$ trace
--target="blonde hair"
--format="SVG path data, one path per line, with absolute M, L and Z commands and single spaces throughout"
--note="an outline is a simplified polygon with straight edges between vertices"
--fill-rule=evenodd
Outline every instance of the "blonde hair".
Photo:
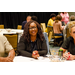
M 69 33 L 71 33 L 71 28 L 75 27 L 75 21 L 71 21 L 73 22 L 70 22 L 68 26 L 69 30 Z
M 71 20 L 69 21 L 75 21 L 75 16 L 73 15 L 71 15 L 69 19 Z

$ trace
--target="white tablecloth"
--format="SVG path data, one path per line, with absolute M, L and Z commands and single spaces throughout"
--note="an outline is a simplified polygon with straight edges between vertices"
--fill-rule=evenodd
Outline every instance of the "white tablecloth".
M 14 34 L 18 33 L 18 41 L 19 43 L 20 38 L 22 35 L 23 34 L 23 30 L 15 29 L 0 29 L 0 34 L 3 34 L 1 35 L 6 34 Z
M 17 62 L 49 62 L 50 61 L 49 58 L 46 58 L 41 56 L 37 59 L 27 57 L 19 56 L 15 56 L 14 60 L 12 61 Z
M 19 56 L 15 56 L 14 60 L 12 61 L 15 62 L 51 62 L 51 60 L 47 57 L 43 57 L 41 56 L 37 59 L 27 57 Z M 72 60 L 68 60 L 63 62 L 75 62 L 75 60 L 70 61 Z

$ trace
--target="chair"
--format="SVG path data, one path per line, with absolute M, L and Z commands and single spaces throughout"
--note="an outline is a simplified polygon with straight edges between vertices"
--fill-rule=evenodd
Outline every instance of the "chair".
M 4 34 L 2 35 L 6 36 L 10 44 L 11 44 L 15 51 L 17 50 L 18 38 L 18 34 L 17 33 L 15 34 Z
M 44 33 L 46 29 L 46 24 L 44 23 L 40 23 L 41 27 L 43 31 Z
M 63 37 L 61 36 L 55 36 L 54 34 L 53 27 L 51 26 L 47 26 L 48 35 L 49 43 L 52 37 L 53 40 L 54 38 L 54 42 L 53 46 L 56 45 L 61 46 L 59 45 L 63 42 L 61 40 L 59 43 L 55 40 Z
M 18 25 L 17 28 L 18 29 L 22 29 L 22 25 Z
M 59 42 L 55 40 L 62 38 L 64 36 L 55 36 L 53 31 L 52 35 L 52 39 L 54 39 L 54 42 L 53 47 L 55 45 L 60 46 L 63 41 L 63 40 L 58 43 Z
M 47 26 L 48 37 L 49 43 L 52 37 L 53 26 L 52 28 L 52 26 Z
M 66 38 L 70 36 L 69 29 L 69 27 L 66 31 Z
M 4 25 L 0 25 L 0 29 L 4 29 Z

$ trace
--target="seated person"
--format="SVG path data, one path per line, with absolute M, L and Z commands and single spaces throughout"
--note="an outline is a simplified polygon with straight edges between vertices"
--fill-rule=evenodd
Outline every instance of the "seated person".
M 22 29 L 24 29 L 24 25 L 31 20 L 31 16 L 27 16 L 26 21 L 23 21 L 22 24 Z
M 67 36 L 65 35 L 67 35 L 67 31 L 69 23 L 73 21 L 75 21 L 75 16 L 73 15 L 71 15 L 70 18 L 70 20 L 66 25 L 63 31 L 64 39 L 65 41 Z
M 49 18 L 47 26 L 48 25 L 49 26 L 53 26 L 53 23 L 55 19 L 56 16 L 53 12 L 50 16 L 50 20 Z
M 49 44 L 48 37 L 46 32 L 43 32 L 43 34 L 45 38 L 47 46 L 48 52 L 49 53 L 50 53 Z M 36 16 L 32 16 L 31 19 L 32 20 L 37 21 L 38 20 Z
M 62 45 L 60 49 L 63 49 L 63 53 L 64 53 L 66 54 L 63 54 L 63 58 L 64 57 L 68 60 L 74 60 L 75 58 L 75 23 L 74 22 L 70 22 L 69 26 L 70 25 L 69 31 L 71 36 L 66 39 Z M 68 53 L 66 53 L 65 52 L 67 49 Z
M 13 48 L 10 44 L 5 36 L 0 34 L 0 62 L 12 62 L 14 58 L 15 54 L 15 52 Z
M 38 20 L 36 16 L 31 16 L 31 20 L 37 21 Z
M 64 28 L 64 25 L 63 27 L 61 21 L 62 17 L 59 15 L 57 15 L 54 23 L 53 22 L 53 27 L 54 35 L 57 36 L 63 36 L 62 32 Z
M 43 33 L 41 29 L 41 25 L 40 27 L 39 23 L 36 23 L 38 22 L 31 20 L 33 21 L 29 21 L 28 24 L 27 22 L 24 28 L 24 31 L 22 37 L 21 37 L 19 42 L 18 45 L 18 50 L 17 50 L 19 53 L 19 55 L 30 57 L 35 58 L 35 59 L 39 57 L 39 56 L 43 56 L 47 54 L 47 47 L 45 39 Z

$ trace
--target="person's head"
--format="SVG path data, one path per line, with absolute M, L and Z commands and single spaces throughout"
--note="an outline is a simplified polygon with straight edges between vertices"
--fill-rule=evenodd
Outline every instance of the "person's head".
M 60 13 L 66 14 L 68 12 L 62 12 Z
M 75 21 L 72 22 L 68 25 L 70 25 L 69 28 L 69 32 L 70 34 L 73 38 L 75 41 Z
M 60 12 L 63 14 L 64 14 L 64 12 Z
M 51 19 L 54 20 L 55 20 L 56 14 L 52 13 L 50 16 Z
M 41 27 L 39 23 L 33 20 L 32 20 L 28 22 L 27 22 L 24 28 L 23 37 L 24 35 L 25 41 L 26 39 L 29 43 L 30 39 L 31 36 L 35 36 L 39 38 L 40 38 L 41 41 L 43 41 L 44 36 L 43 35 L 43 31 L 42 33 Z
M 67 14 L 67 12 L 64 12 L 64 14 Z
M 75 21 L 75 16 L 73 15 L 70 16 L 70 21 Z
M 37 21 L 37 17 L 36 16 L 32 16 L 31 19 L 32 20 Z
M 61 15 L 57 15 L 55 19 L 56 24 L 57 22 L 62 20 L 62 16 Z
M 31 19 L 31 16 L 27 16 L 26 20 L 28 23 Z

